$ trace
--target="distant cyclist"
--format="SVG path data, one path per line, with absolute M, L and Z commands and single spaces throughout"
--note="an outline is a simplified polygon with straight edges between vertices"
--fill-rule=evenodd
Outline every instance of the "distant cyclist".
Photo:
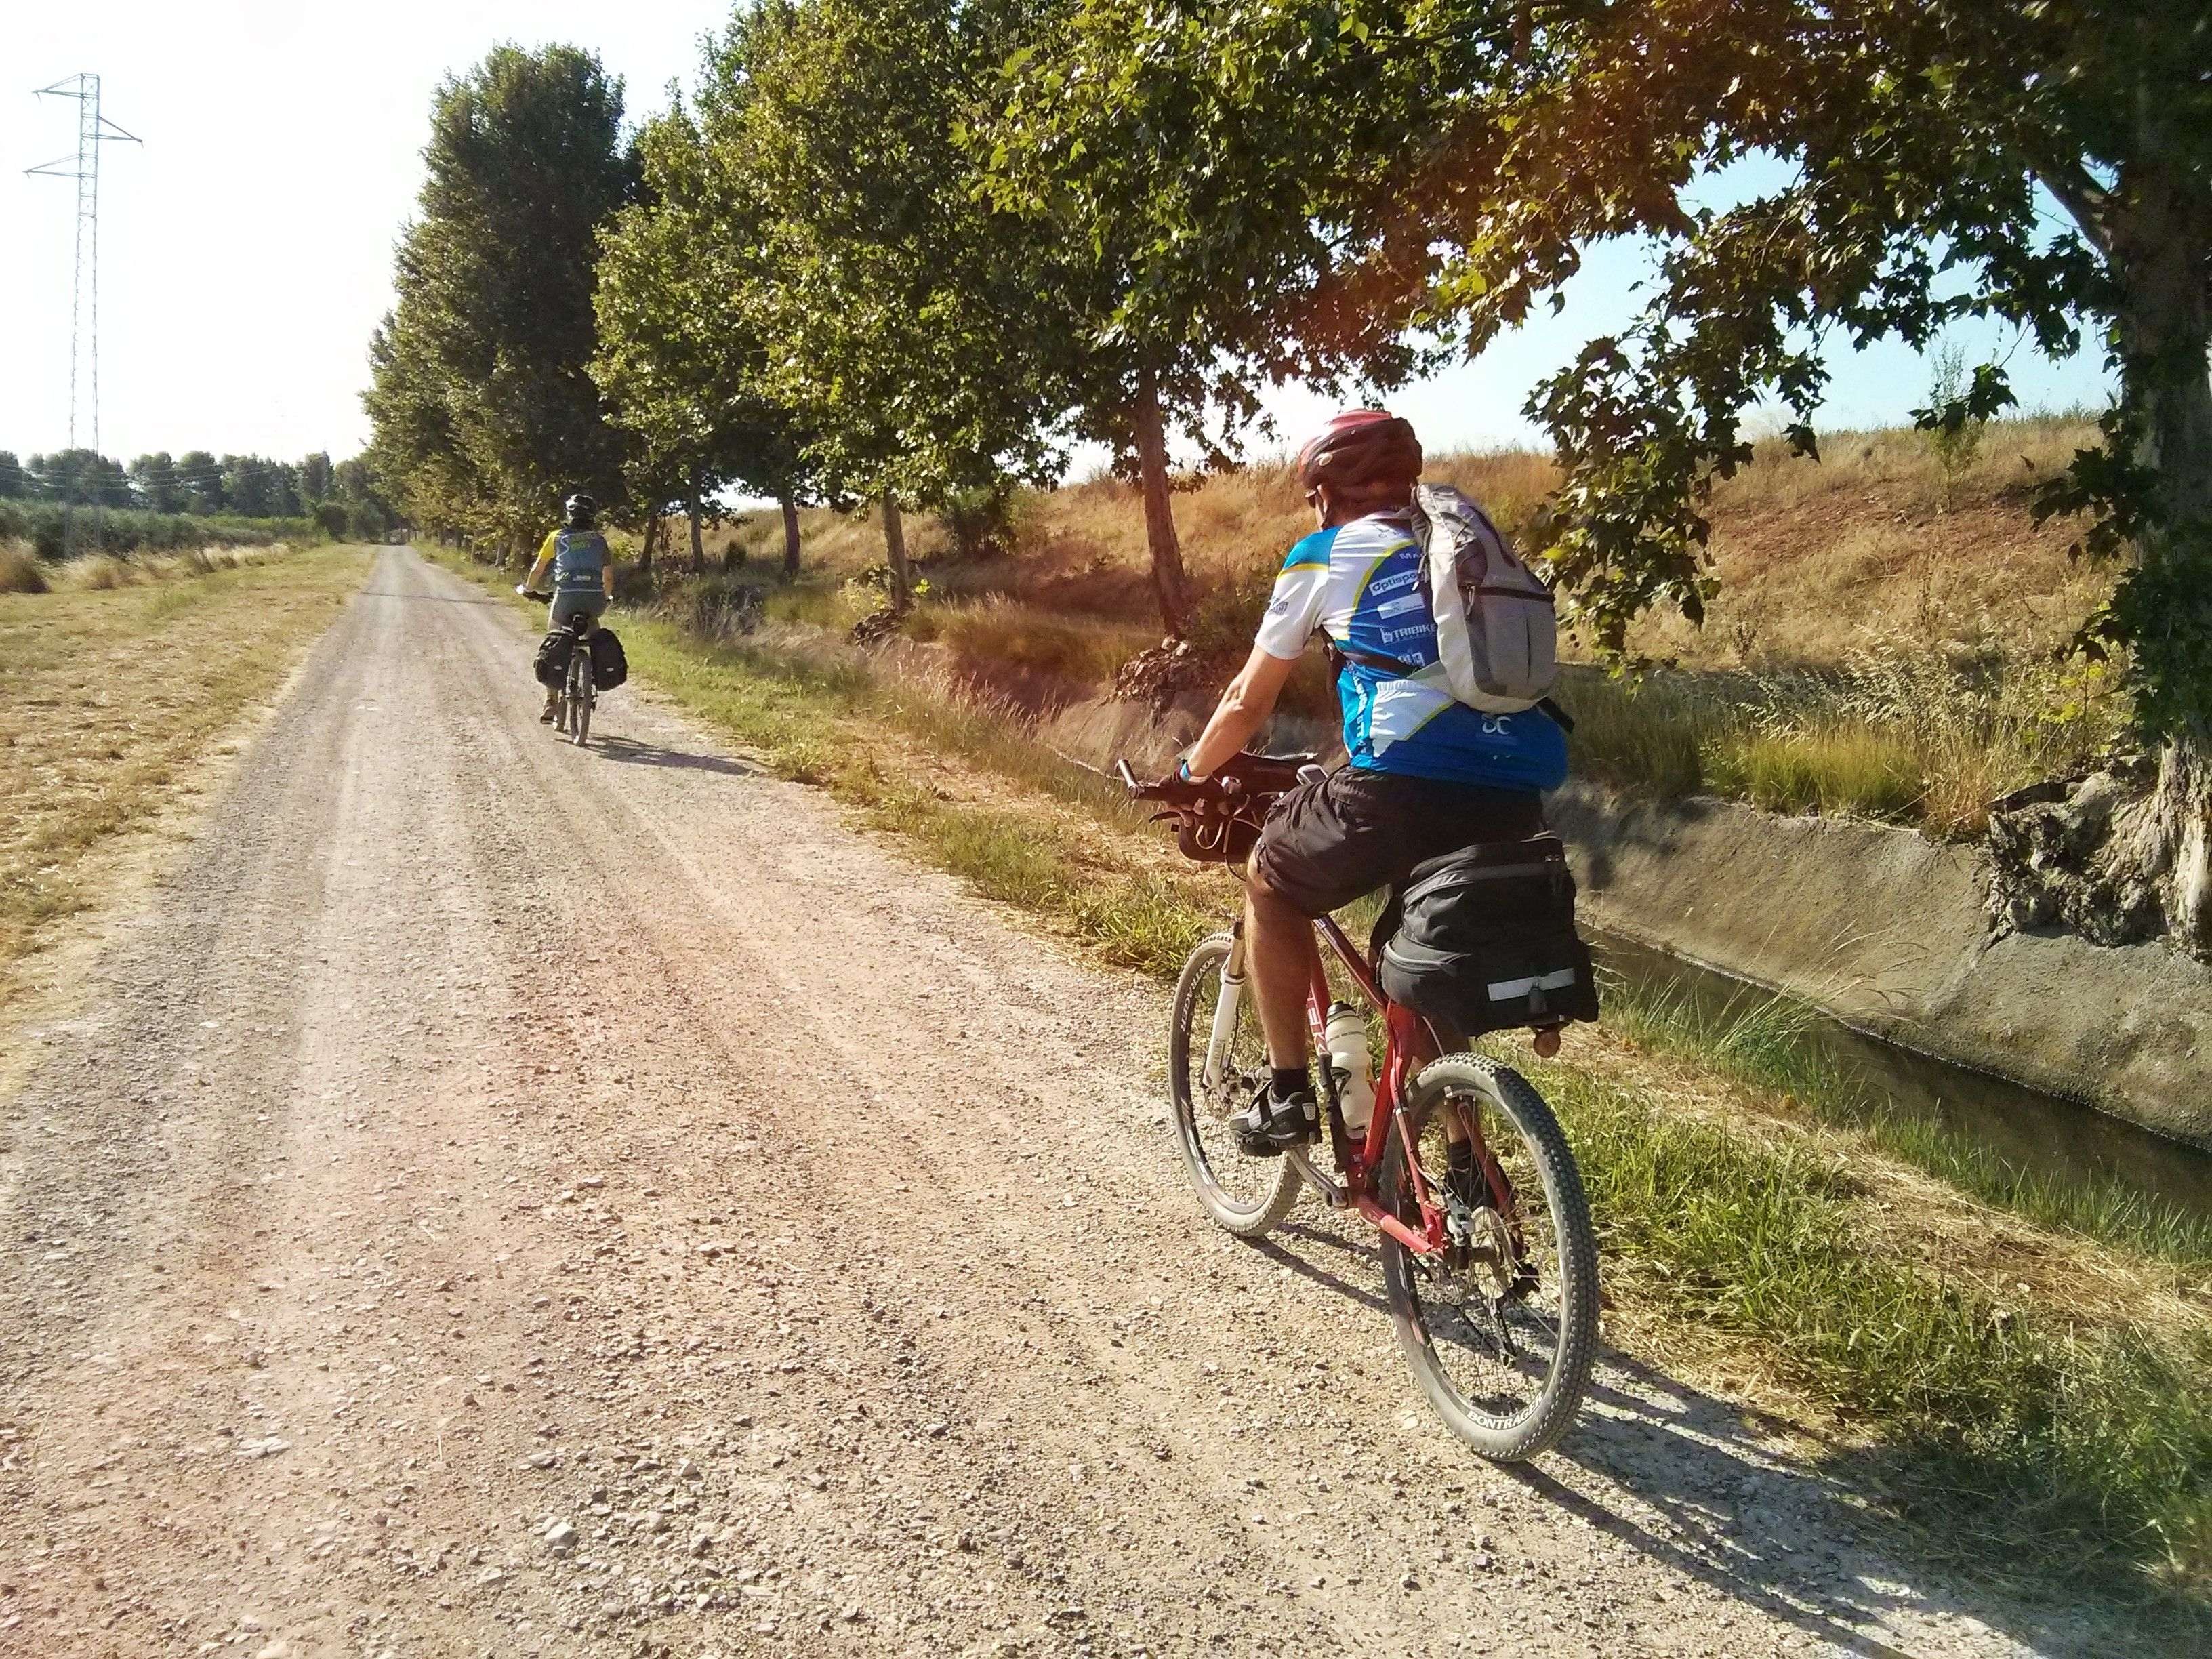
M 548 632 L 562 628 L 579 616 L 596 620 L 608 608 L 613 592 L 613 560 L 604 537 L 597 527 L 598 504 L 592 495 L 580 492 L 566 498 L 562 526 L 547 534 L 528 579 L 514 591 L 528 598 L 542 592 L 550 572 L 552 584 Z M 550 725 L 556 718 L 561 693 L 557 687 L 548 687 L 540 721 Z
M 1185 778 L 1200 779 L 1236 756 L 1267 722 L 1297 661 L 1316 630 L 1332 645 L 1348 764 L 1282 797 L 1269 815 L 1249 865 L 1247 927 L 1249 972 L 1273 1073 L 1270 1089 L 1233 1123 L 1248 1153 L 1279 1152 L 1317 1133 L 1317 1110 L 1308 1069 L 1307 999 L 1316 918 L 1404 878 L 1419 863 L 1475 842 L 1527 839 L 1541 829 L 1540 793 L 1559 787 L 1568 769 L 1565 732 L 1547 713 L 1484 714 L 1410 672 L 1438 660 L 1436 626 L 1422 584 L 1421 554 L 1411 528 L 1412 495 L 1423 465 L 1423 450 L 1407 421 L 1371 409 L 1339 415 L 1301 449 L 1297 470 L 1319 528 L 1289 550 L 1250 654 L 1182 766 Z

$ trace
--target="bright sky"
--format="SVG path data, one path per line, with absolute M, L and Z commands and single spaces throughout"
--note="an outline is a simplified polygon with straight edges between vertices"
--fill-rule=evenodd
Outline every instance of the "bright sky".
M 83 69 L 101 74 L 105 113 L 146 142 L 106 147 L 101 175 L 101 448 L 122 459 L 155 449 L 346 456 L 367 440 L 360 403 L 368 333 L 390 305 L 393 240 L 415 204 L 430 99 L 441 78 L 465 70 L 496 43 L 567 41 L 592 49 L 626 82 L 632 119 L 662 106 L 670 78 L 696 79 L 699 42 L 728 12 L 718 0 L 394 0 L 368 9 L 275 0 L 111 0 L 99 7 L 0 6 L 0 221 L 9 231 L 0 272 L 0 447 L 24 453 L 61 447 L 67 423 L 72 184 L 21 171 L 74 151 L 76 106 L 29 93 Z M 1600 252 L 1575 285 L 1568 309 L 1393 401 L 1432 446 L 1534 438 L 1518 409 L 1536 379 L 1630 313 L 1639 262 L 1626 251 Z M 1926 366 L 1893 347 L 1841 362 L 1826 425 L 1894 422 L 1925 398 Z M 2014 382 L 2030 405 L 2100 400 L 2105 381 L 2094 362 L 2049 365 L 2022 345 L 2012 358 Z M 1291 434 L 1325 411 L 1295 387 L 1271 400 Z M 2006 351 L 2011 341 L 1994 331 L 1961 336 L 1965 345 Z

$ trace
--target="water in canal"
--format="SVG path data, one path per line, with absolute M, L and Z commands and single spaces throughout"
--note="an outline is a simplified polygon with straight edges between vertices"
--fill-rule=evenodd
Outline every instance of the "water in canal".
M 2212 1217 L 2212 1155 L 2081 1105 L 1996 1077 L 1949 1064 L 1809 1012 L 1804 1018 L 1803 1041 L 1814 1044 L 1845 1075 L 1900 1113 L 1939 1121 L 2026 1172 L 2067 1180 L 2105 1176 L 2200 1216 Z M 1717 1024 L 1767 1003 L 1771 994 L 1755 985 L 1615 936 L 1589 933 L 1590 944 L 1602 967 L 1638 988 L 1680 998 Z

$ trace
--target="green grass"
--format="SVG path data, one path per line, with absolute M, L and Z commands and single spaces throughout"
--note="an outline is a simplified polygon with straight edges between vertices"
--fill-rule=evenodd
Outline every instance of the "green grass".
M 1571 1130 L 1608 1261 L 1631 1264 L 1640 1288 L 1677 1316 L 1770 1345 L 1773 1363 L 1799 1385 L 1879 1428 L 1882 1472 L 1923 1518 L 1962 1519 L 1986 1548 L 2023 1552 L 2021 1565 L 2153 1570 L 2173 1587 L 2204 1591 L 2212 1569 L 2212 1340 L 2175 1346 L 2126 1328 L 2100 1328 L 2005 1304 L 1977 1285 L 1869 1250 L 1854 1212 L 1854 1181 L 1832 1159 L 1665 1114 L 1650 1100 L 1556 1063 L 1532 1068 Z
M 1588 1067 L 1553 1062 L 1532 1068 L 1564 1119 L 1591 1188 L 1617 1290 L 1666 1317 L 1756 1343 L 1773 1372 L 1865 1431 L 1898 1500 L 1986 1571 L 2106 1575 L 2200 1598 L 2212 1587 L 2212 1348 L 2201 1330 L 2185 1340 L 2029 1303 L 2016 1307 L 1886 1240 L 1862 1200 L 1863 1173 L 1839 1158 L 1687 1120 Z M 933 863 L 1073 934 L 1105 960 L 1170 978 L 1193 942 L 1219 927 L 1235 899 L 1226 882 L 1161 873 L 1090 829 L 1136 827 L 1115 787 L 1050 756 L 999 709 L 874 672 L 862 661 L 813 664 L 789 653 L 700 644 L 664 622 L 623 623 L 635 671 L 787 776 L 824 786 Z M 1701 1030 L 1684 1012 L 1615 996 L 1625 1027 L 1747 1081 L 1810 1100 L 1827 1085 L 1781 1009 Z M 879 762 L 867 738 L 871 725 L 890 728 L 1083 812 L 1079 816 L 1022 804 L 984 805 L 947 799 Z M 2185 1259 L 2147 1231 L 2129 1242 Z
M 1752 991 L 1717 1008 L 1681 991 L 1610 977 L 1605 988 L 1605 1022 L 1651 1051 L 1698 1063 L 1786 1100 L 1822 1123 L 1857 1132 L 1878 1149 L 1979 1199 L 2046 1227 L 2170 1262 L 2194 1275 L 2212 1276 L 2212 1224 L 2112 1177 L 2061 1180 L 2008 1163 L 1966 1134 L 1924 1115 L 1907 1113 L 1843 1067 L 1813 1036 L 1819 1013 L 1793 999 Z

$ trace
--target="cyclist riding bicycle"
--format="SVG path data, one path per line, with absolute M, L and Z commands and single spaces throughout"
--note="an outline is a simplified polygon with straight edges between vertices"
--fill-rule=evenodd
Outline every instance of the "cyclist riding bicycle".
M 1285 795 L 1270 812 L 1248 866 L 1246 937 L 1250 981 L 1273 1069 L 1270 1087 L 1231 1122 L 1245 1152 L 1277 1154 L 1318 1136 L 1318 1111 L 1309 1069 L 1306 1004 L 1313 947 L 1312 919 L 1406 878 L 1417 865 L 1474 843 L 1527 839 L 1542 830 L 1540 794 L 1565 781 L 1568 759 L 1564 728 L 1540 708 L 1507 715 L 1482 712 L 1407 674 L 1439 659 L 1435 623 L 1422 583 L 1422 556 L 1411 529 L 1411 500 L 1425 458 L 1410 423 L 1380 410 L 1340 414 L 1300 450 L 1297 469 L 1319 528 L 1289 550 L 1250 654 L 1181 767 L 1181 776 L 1200 781 L 1239 752 L 1263 728 L 1311 635 L 1324 633 L 1336 668 L 1347 764 Z
M 580 615 L 596 620 L 610 605 L 613 591 L 613 562 L 606 543 L 596 525 L 598 505 L 593 496 L 580 491 L 566 498 L 562 526 L 547 534 L 527 580 L 514 591 L 526 596 L 541 590 L 550 571 L 553 585 L 547 631 L 557 630 Z M 557 687 L 549 687 L 539 721 L 550 725 L 556 718 L 561 693 Z

